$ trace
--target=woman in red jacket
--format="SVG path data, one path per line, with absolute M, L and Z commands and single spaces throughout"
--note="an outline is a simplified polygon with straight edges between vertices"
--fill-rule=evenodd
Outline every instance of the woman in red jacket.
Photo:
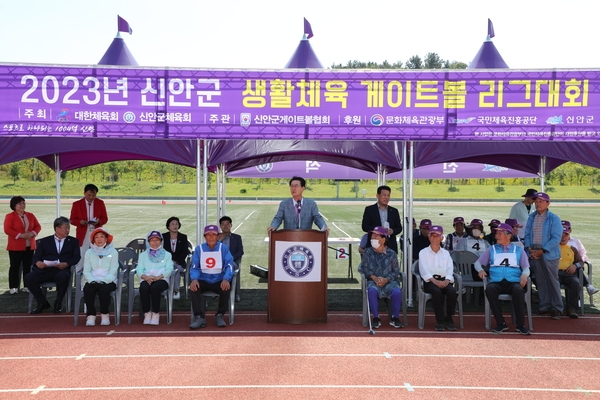
M 9 271 L 9 282 L 10 294 L 16 294 L 20 285 L 20 281 L 19 270 L 22 263 L 23 266 L 23 277 L 30 272 L 34 251 L 36 247 L 36 242 L 35 238 L 41 230 L 41 225 L 33 214 L 25 211 L 26 206 L 24 197 L 19 196 L 13 196 L 10 201 L 10 207 L 13 211 L 5 216 L 4 225 L 4 231 L 8 236 L 7 249 L 9 253 L 10 266 Z M 28 291 L 24 287 L 22 291 Z

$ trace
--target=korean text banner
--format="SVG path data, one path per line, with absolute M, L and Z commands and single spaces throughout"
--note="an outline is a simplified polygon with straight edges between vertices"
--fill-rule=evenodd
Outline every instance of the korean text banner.
M 344 70 L 213 70 L 86 67 L 0 64 L 0 136 L 40 136 L 207 139 L 420 140 L 521 140 L 600 141 L 600 70 L 513 71 L 509 70 L 432 70 L 368 71 Z

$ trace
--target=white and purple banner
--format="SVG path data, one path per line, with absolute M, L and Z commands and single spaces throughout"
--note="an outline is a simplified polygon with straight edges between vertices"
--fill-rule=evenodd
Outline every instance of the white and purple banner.
M 377 179 L 376 173 L 330 163 L 314 161 L 282 161 L 284 162 L 269 163 L 229 172 L 228 176 L 234 178 L 288 178 L 292 176 L 302 176 L 307 179 L 335 179 L 342 180 Z M 494 165 L 462 162 L 449 162 L 414 168 L 414 179 L 437 179 L 502 178 L 537 178 L 536 174 L 529 173 Z M 387 179 L 402 179 L 402 171 L 385 175 Z
M 418 140 L 599 141 L 600 135 L 600 73 L 595 70 L 479 70 L 432 71 L 418 70 L 381 71 L 327 70 L 213 70 L 0 64 L 0 136 L 124 137 L 190 139 L 301 139 L 324 140 Z

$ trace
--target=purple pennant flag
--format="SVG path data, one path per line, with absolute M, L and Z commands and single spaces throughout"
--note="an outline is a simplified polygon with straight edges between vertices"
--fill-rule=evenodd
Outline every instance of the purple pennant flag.
M 489 38 L 493 38 L 495 36 L 492 22 L 488 17 L 488 34 Z
M 309 39 L 314 36 L 312 30 L 310 23 L 304 17 L 304 33 L 307 34 L 307 39 Z
M 118 31 L 121 32 L 127 32 L 130 34 L 132 34 L 132 30 L 127 21 L 121 17 L 119 15 L 118 17 Z

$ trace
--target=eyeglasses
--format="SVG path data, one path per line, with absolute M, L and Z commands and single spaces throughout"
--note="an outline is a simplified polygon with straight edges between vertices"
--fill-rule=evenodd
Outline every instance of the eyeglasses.
M 294 184 L 289 186 L 292 188 L 298 188 L 302 186 L 299 184 Z

